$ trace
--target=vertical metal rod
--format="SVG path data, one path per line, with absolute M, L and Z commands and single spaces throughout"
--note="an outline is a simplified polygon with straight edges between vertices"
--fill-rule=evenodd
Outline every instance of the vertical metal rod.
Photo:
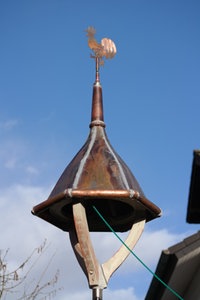
M 100 82 L 99 67 L 99 57 L 95 57 L 96 65 L 96 74 L 95 83 L 99 82 L 98 83 Z
M 103 298 L 103 292 L 102 294 L 103 291 L 104 290 L 98 287 L 94 287 L 96 288 L 93 288 L 93 296 L 92 300 L 102 300 Z

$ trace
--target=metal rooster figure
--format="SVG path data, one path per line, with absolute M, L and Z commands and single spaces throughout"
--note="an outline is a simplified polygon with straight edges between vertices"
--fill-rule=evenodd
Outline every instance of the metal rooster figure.
M 112 59 L 115 55 L 117 51 L 114 43 L 111 39 L 105 38 L 102 39 L 100 43 L 99 44 L 95 38 L 96 31 L 94 27 L 90 26 L 86 29 L 87 34 L 86 35 L 88 38 L 88 44 L 89 48 L 93 51 L 94 55 L 91 55 L 91 57 L 96 59 L 96 62 L 97 70 L 99 65 L 104 65 L 104 58 L 108 59 Z

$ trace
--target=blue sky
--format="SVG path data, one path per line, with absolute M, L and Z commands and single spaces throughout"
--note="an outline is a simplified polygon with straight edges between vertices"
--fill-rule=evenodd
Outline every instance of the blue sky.
M 68 238 L 63 232 L 30 214 L 31 208 L 46 199 L 64 169 L 86 140 L 89 130 L 92 89 L 94 78 L 94 63 L 90 56 L 90 52 L 84 30 L 91 25 L 97 29 L 97 40 L 107 37 L 115 41 L 118 53 L 112 61 L 106 61 L 105 66 L 101 68 L 101 81 L 103 90 L 106 130 L 111 144 L 128 165 L 139 182 L 147 197 L 163 210 L 163 217 L 145 225 L 145 231 L 134 251 L 154 270 L 161 251 L 179 241 L 186 236 L 198 230 L 199 226 L 185 223 L 192 161 L 192 151 L 200 147 L 199 133 L 200 90 L 199 86 L 200 70 L 200 4 L 198 0 L 138 1 L 70 1 L 58 0 L 22 1 L 0 0 L 0 97 L 1 101 L 0 120 L 0 221 L 2 233 L 1 249 L 10 248 L 11 260 L 17 264 L 46 238 L 51 243 L 52 251 L 57 250 L 52 269 L 60 268 L 60 284 L 65 287 L 55 298 L 59 300 L 66 298 L 74 300 L 87 299 L 90 294 L 85 278 L 74 257 Z M 115 274 L 110 281 L 109 288 L 104 293 L 105 300 L 114 297 L 118 300 L 127 298 L 131 300 L 143 300 L 152 277 L 131 257 Z M 102 235 L 102 244 L 97 246 L 101 259 L 107 253 L 111 253 L 112 245 L 118 248 L 118 243 L 109 235 Z M 99 234 L 93 238 L 98 242 Z

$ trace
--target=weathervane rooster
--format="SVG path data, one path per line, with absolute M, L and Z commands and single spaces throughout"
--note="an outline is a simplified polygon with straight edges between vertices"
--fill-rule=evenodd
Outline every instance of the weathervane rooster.
M 91 55 L 91 57 L 96 59 L 96 62 L 103 66 L 104 62 L 103 58 L 110 59 L 112 59 L 115 55 L 117 51 L 114 43 L 111 39 L 105 38 L 102 39 L 100 44 L 99 44 L 95 38 L 96 31 L 94 27 L 90 26 L 86 29 L 87 34 L 86 35 L 88 38 L 88 44 L 89 48 L 93 50 L 94 55 Z

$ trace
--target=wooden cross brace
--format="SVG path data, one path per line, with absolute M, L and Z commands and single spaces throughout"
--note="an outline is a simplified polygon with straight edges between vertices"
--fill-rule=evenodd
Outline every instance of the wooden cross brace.
M 128 249 L 133 249 L 133 248 L 139 239 L 143 231 L 145 224 L 145 219 L 139 222 L 134 224 L 131 229 L 125 242 L 128 248 L 122 245 L 116 253 L 107 261 L 101 265 L 100 264 L 97 259 L 94 250 L 90 237 L 87 219 L 84 206 L 80 203 L 78 203 L 73 205 L 73 216 L 75 225 L 74 229 L 69 232 L 71 244 L 78 261 L 80 265 L 88 280 L 89 287 L 95 291 L 102 290 L 107 287 L 109 279 L 115 271 L 124 261 L 130 253 Z M 92 298 L 102 300 L 101 295 Z

